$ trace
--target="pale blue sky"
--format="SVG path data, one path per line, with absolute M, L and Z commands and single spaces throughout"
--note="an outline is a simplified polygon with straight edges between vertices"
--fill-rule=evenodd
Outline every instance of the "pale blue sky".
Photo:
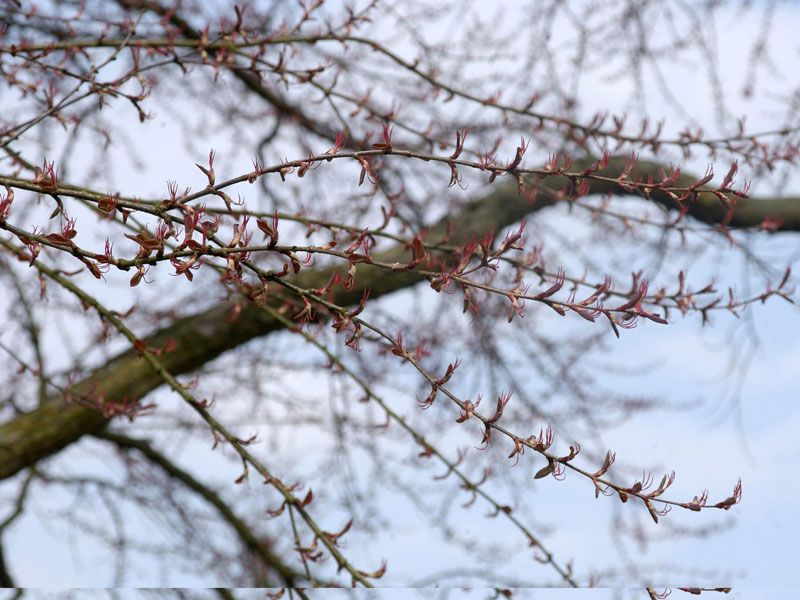
M 657 543 L 639 557 L 651 563 L 676 564 L 727 573 L 740 589 L 726 598 L 761 599 L 786 592 L 762 588 L 797 587 L 791 566 L 800 529 L 796 513 L 798 486 L 794 473 L 800 453 L 800 410 L 796 399 L 800 385 L 800 317 L 795 307 L 775 299 L 749 310 L 760 341 L 741 391 L 739 407 L 730 410 L 729 396 L 719 383 L 727 354 L 708 350 L 710 344 L 718 348 L 734 325 L 732 316 L 716 315 L 713 328 L 700 329 L 697 315 L 683 319 L 675 315 L 669 327 L 650 324 L 625 333 L 600 360 L 623 365 L 651 355 L 664 363 L 659 369 L 637 378 L 616 377 L 621 390 L 647 390 L 675 401 L 704 397 L 707 403 L 700 410 L 650 414 L 621 426 L 604 440 L 622 462 L 678 471 L 671 496 L 689 499 L 707 487 L 714 502 L 729 495 L 738 477 L 743 478 L 743 502 L 729 513 L 671 514 L 665 518 L 676 524 L 712 524 L 735 520 L 733 529 L 708 538 Z M 60 498 L 47 498 L 23 517 L 3 537 L 11 570 L 21 583 L 52 581 L 56 587 L 110 584 L 95 575 L 95 561 L 110 573 L 106 550 L 82 539 L 79 532 L 50 522 L 46 506 L 57 506 Z M 615 556 L 607 525 L 616 510 L 625 518 L 642 507 L 624 506 L 609 498 L 594 499 L 590 484 L 570 475 L 565 482 L 537 481 L 533 505 L 541 504 L 546 520 L 534 508 L 532 518 L 553 523 L 554 532 L 546 537 L 548 545 L 562 560 L 574 559 L 577 571 L 608 566 L 607 556 Z M 386 557 L 391 568 L 387 580 L 396 586 L 413 580 L 422 569 L 449 568 L 460 563 L 458 550 L 450 547 L 446 553 L 427 536 L 426 524 L 409 502 L 386 490 L 382 501 L 391 507 L 397 530 L 384 545 L 355 530 L 348 536 L 348 549 L 357 564 L 371 565 Z M 133 186 L 141 195 L 163 193 L 165 180 L 198 181 L 194 162 L 203 160 L 174 146 L 169 114 L 161 114 L 137 133 L 137 141 L 152 148 L 153 163 L 146 176 L 119 168 L 113 179 L 122 190 Z M 718 20 L 719 70 L 730 81 L 729 110 L 734 114 L 747 113 L 749 129 L 756 131 L 774 126 L 768 97 L 763 105 L 742 102 L 738 93 L 747 48 L 740 42 L 751 34 L 754 25 L 731 17 Z M 485 505 L 462 513 L 476 536 L 489 536 L 495 544 L 508 540 L 513 553 L 504 574 L 516 580 L 555 581 L 547 569 L 530 570 L 530 555 L 515 533 L 496 521 L 482 519 Z M 797 74 L 797 38 L 800 22 L 795 5 L 780 4 L 770 41 L 786 51 L 777 53 L 774 76 L 767 79 L 769 89 L 777 89 Z M 664 69 L 667 80 L 675 82 L 693 117 L 702 124 L 716 122 L 702 70 L 673 65 Z M 631 90 L 589 77 L 584 85 L 585 113 L 624 105 Z M 203 455 L 209 478 L 228 484 L 233 478 L 229 462 L 208 451 L 208 445 L 199 445 L 180 457 L 190 467 Z M 722 267 L 708 258 L 691 265 L 690 276 L 698 282 L 728 271 L 733 282 L 743 279 L 736 261 Z M 778 271 L 798 252 L 797 235 L 781 235 L 768 241 Z M 67 452 L 61 461 L 71 469 L 103 461 L 91 454 L 102 446 L 93 442 Z M 224 148 L 232 142 L 216 130 L 198 146 Z M 652 114 L 671 112 L 659 102 L 657 89 L 648 91 L 648 106 Z M 544 591 L 522 597 L 565 598 L 578 597 L 571 591 Z M 519 470 L 519 481 L 526 481 L 541 464 L 529 459 Z M 756 179 L 753 193 L 774 193 L 774 183 Z M 580 591 L 580 598 L 612 598 L 610 590 Z M 170 581 L 180 585 L 211 585 L 211 580 L 189 578 Z M 704 157 L 684 164 L 701 175 L 708 161 Z M 101 293 L 122 303 L 124 290 L 113 286 Z M 390 400 L 411 413 L 414 400 L 400 396 Z M 313 432 L 293 431 L 285 435 L 313 443 Z M 785 192 L 800 194 L 800 178 L 790 177 Z M 218 170 L 238 168 L 222 152 Z M 145 562 L 140 569 L 141 577 L 152 577 Z M 485 598 L 485 590 L 475 590 L 466 596 Z M 680 121 L 672 114 L 667 127 L 679 127 Z M 315 493 L 324 494 L 324 483 L 314 482 Z M 385 592 L 380 597 L 401 597 L 402 591 Z M 564 324 L 555 317 L 549 323 L 554 329 Z M 557 225 L 561 217 L 556 214 L 545 218 Z M 749 352 L 742 335 L 735 342 Z M 743 164 L 739 177 L 751 177 Z M 665 278 L 674 270 L 664 267 Z

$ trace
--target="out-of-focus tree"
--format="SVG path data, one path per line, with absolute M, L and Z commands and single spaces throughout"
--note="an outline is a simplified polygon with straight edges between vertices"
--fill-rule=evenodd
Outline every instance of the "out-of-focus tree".
M 707 511 L 731 509 L 741 499 L 741 483 L 732 482 L 727 497 L 675 498 L 670 489 L 675 474 L 632 476 L 601 443 L 616 424 L 663 403 L 654 389 L 633 396 L 604 386 L 604 371 L 588 361 L 638 325 L 664 327 L 683 314 L 704 327 L 714 314 L 750 312 L 750 304 L 791 299 L 791 270 L 751 249 L 749 240 L 800 230 L 798 198 L 749 194 L 750 179 L 770 179 L 796 163 L 798 136 L 797 86 L 783 96 L 785 115 L 771 130 L 752 131 L 730 114 L 728 84 L 716 68 L 714 42 L 705 32 L 726 3 L 701 7 L 668 2 L 535 2 L 498 8 L 492 15 L 473 3 L 262 2 L 246 6 L 171 0 L 11 2 L 0 11 L 0 151 L 0 287 L 3 301 L 0 472 L 7 500 L 0 533 L 45 496 L 70 503 L 52 514 L 109 546 L 114 584 L 133 584 L 151 555 L 180 573 L 198 573 L 225 586 L 379 585 L 393 570 L 379 559 L 397 521 L 386 494 L 401 494 L 428 517 L 421 529 L 479 560 L 507 561 L 506 551 L 528 556 L 531 581 L 581 586 L 597 582 L 547 549 L 547 496 L 541 492 L 534 512 L 526 492 L 546 478 L 584 480 L 589 499 L 635 505 L 624 518 L 660 521 L 668 511 L 694 511 L 700 527 Z M 763 287 L 749 296 L 727 291 L 737 281 L 692 281 L 684 270 L 710 247 L 752 266 Z M 755 22 L 743 96 L 757 96 L 763 71 L 771 65 L 769 34 L 774 4 L 740 9 Z M 717 125 L 695 124 L 687 92 L 664 71 L 685 59 L 702 64 Z M 624 89 L 625 105 L 591 115 L 593 85 L 609 80 Z M 647 119 L 647 89 L 652 88 L 683 118 L 682 128 Z M 460 562 L 461 576 L 490 585 L 515 584 Z M 8 563 L 14 547 L 1 546 L 0 577 L 5 585 L 16 583 Z M 357 534 L 375 547 L 366 560 L 344 541 Z M 652 269 L 630 271 L 630 256 L 648 256 Z M 466 531 L 486 522 L 501 524 L 476 538 Z M 706 172 L 689 173 L 698 158 L 712 161 Z

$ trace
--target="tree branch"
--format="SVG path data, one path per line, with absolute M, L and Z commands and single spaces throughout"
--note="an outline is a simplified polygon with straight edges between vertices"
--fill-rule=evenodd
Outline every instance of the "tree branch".
M 146 440 L 132 438 L 118 433 L 107 431 L 101 431 L 93 434 L 97 437 L 113 443 L 123 450 L 135 449 L 145 456 L 148 460 L 158 466 L 171 477 L 180 481 L 216 508 L 221 515 L 234 529 L 248 550 L 263 561 L 265 565 L 277 572 L 286 586 L 291 587 L 295 586 L 300 575 L 284 563 L 254 536 L 249 526 L 237 516 L 216 492 L 196 479 L 188 472 L 183 470 L 157 450 Z
M 159 357 L 165 369 L 175 376 L 196 370 L 216 357 L 253 339 L 282 329 L 282 325 L 258 306 L 247 303 L 233 319 L 236 307 L 242 298 L 224 302 L 206 311 L 179 319 L 144 340 L 148 347 L 162 348 L 169 339 L 175 340 L 176 349 Z M 0 479 L 5 479 L 66 447 L 86 434 L 100 431 L 108 421 L 99 411 L 76 405 L 62 394 L 53 394 L 38 408 L 0 425 Z M 561 189 L 570 189 L 571 181 L 562 177 L 549 177 L 539 182 L 535 204 L 516 191 L 516 185 L 501 185 L 487 195 L 465 204 L 450 239 L 459 242 L 510 226 L 528 214 L 557 203 Z M 102 397 L 107 404 L 141 398 L 162 384 L 162 379 L 130 348 L 70 388 L 71 398 Z M 363 262 L 352 290 L 337 285 L 330 301 L 343 307 L 358 304 L 367 289 L 373 299 L 414 285 L 422 279 L 412 272 L 388 272 Z M 781 230 L 800 230 L 800 198 L 754 199 L 738 199 L 730 220 L 730 227 L 756 227 L 768 216 L 778 216 L 784 221 Z M 708 224 L 720 224 L 726 217 L 725 207 L 710 194 L 702 194 L 688 209 L 688 215 Z M 304 289 L 323 288 L 337 267 L 301 271 L 291 282 Z M 411 255 L 403 243 L 371 256 L 377 261 L 408 263 Z M 592 194 L 628 194 L 613 181 L 592 182 Z M 441 220 L 429 230 L 426 239 L 435 241 L 444 237 L 456 219 Z M 635 171 L 644 178 L 651 174 L 657 181 L 659 164 L 640 160 Z M 624 168 L 624 159 L 613 159 L 602 175 L 615 178 Z M 655 191 L 650 198 L 673 209 L 676 205 L 664 192 Z M 700 179 L 684 173 L 674 187 L 688 187 Z M 279 293 L 268 299 L 272 308 L 279 308 L 287 298 Z M 591 165 L 593 160 L 575 160 L 574 169 L 578 171 Z
M 303 111 L 289 103 L 277 93 L 265 86 L 258 74 L 249 69 L 235 65 L 228 68 L 248 89 L 273 106 L 281 117 L 288 118 L 308 131 L 328 140 L 335 140 L 338 132 L 332 128 L 307 116 Z M 193 40 L 201 40 L 202 32 L 198 31 L 173 8 L 168 8 L 153 0 L 115 0 L 122 8 L 130 10 L 146 10 L 151 11 L 163 18 L 168 19 L 171 24 L 179 29 L 186 38 Z M 216 56 L 216 50 L 209 53 Z

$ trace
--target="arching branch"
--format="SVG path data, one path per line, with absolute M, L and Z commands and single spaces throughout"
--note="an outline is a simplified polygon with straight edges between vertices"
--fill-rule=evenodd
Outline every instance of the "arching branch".
M 177 349 L 160 357 L 161 364 L 174 376 L 196 370 L 217 357 L 251 340 L 281 330 L 282 326 L 264 310 L 254 304 L 246 304 L 234 319 L 236 301 L 227 301 L 203 312 L 179 319 L 144 340 L 148 347 L 162 348 L 169 339 L 174 340 Z M 62 394 L 50 395 L 40 407 L 0 425 L 0 479 L 7 478 L 42 459 L 58 452 L 88 433 L 98 432 L 109 422 L 100 412 L 78 405 Z M 558 192 L 572 183 L 561 177 L 549 177 L 540 182 L 535 203 L 517 192 L 516 185 L 501 185 L 487 195 L 469 202 L 455 218 L 444 219 L 429 229 L 427 240 L 436 240 L 445 236 L 454 221 L 458 223 L 450 239 L 457 241 L 485 235 L 490 230 L 498 231 L 517 222 L 530 213 L 553 205 L 559 198 Z M 102 397 L 105 403 L 121 403 L 124 399 L 141 398 L 162 384 L 161 378 L 131 348 L 114 358 L 70 389 L 71 398 Z M 368 289 L 372 299 L 415 285 L 423 279 L 410 272 L 388 272 L 368 264 L 361 264 L 354 287 L 348 290 L 341 286 L 334 287 L 332 303 L 342 306 L 356 305 Z M 800 198 L 770 199 L 742 198 L 737 203 L 730 218 L 730 227 L 756 227 L 768 216 L 779 216 L 783 221 L 781 230 L 800 231 Z M 697 220 L 710 224 L 723 223 L 727 216 L 724 206 L 710 194 L 703 194 L 688 207 L 688 214 Z M 323 268 L 300 272 L 292 281 L 296 286 L 308 289 L 324 287 L 336 268 Z M 372 256 L 376 261 L 408 263 L 412 256 L 403 243 Z M 612 181 L 592 181 L 592 194 L 629 194 Z M 643 178 L 660 176 L 658 163 L 640 161 L 635 170 Z M 610 180 L 624 169 L 624 159 L 613 159 L 603 174 Z M 653 192 L 650 198 L 673 209 L 676 203 L 662 192 Z M 700 179 L 684 173 L 674 186 L 687 188 Z M 275 309 L 287 298 L 276 293 L 269 301 Z M 573 171 L 589 167 L 593 160 L 575 161 Z
M 136 450 L 152 463 L 156 465 L 172 478 L 176 479 L 217 509 L 222 518 L 234 529 L 242 542 L 253 556 L 257 557 L 269 568 L 276 572 L 281 578 L 283 585 L 293 587 L 302 576 L 283 562 L 260 541 L 253 533 L 251 529 L 243 520 L 239 518 L 216 492 L 196 479 L 189 473 L 181 468 L 152 446 L 147 440 L 132 438 L 119 433 L 107 431 L 99 431 L 94 436 L 112 443 L 123 450 Z

